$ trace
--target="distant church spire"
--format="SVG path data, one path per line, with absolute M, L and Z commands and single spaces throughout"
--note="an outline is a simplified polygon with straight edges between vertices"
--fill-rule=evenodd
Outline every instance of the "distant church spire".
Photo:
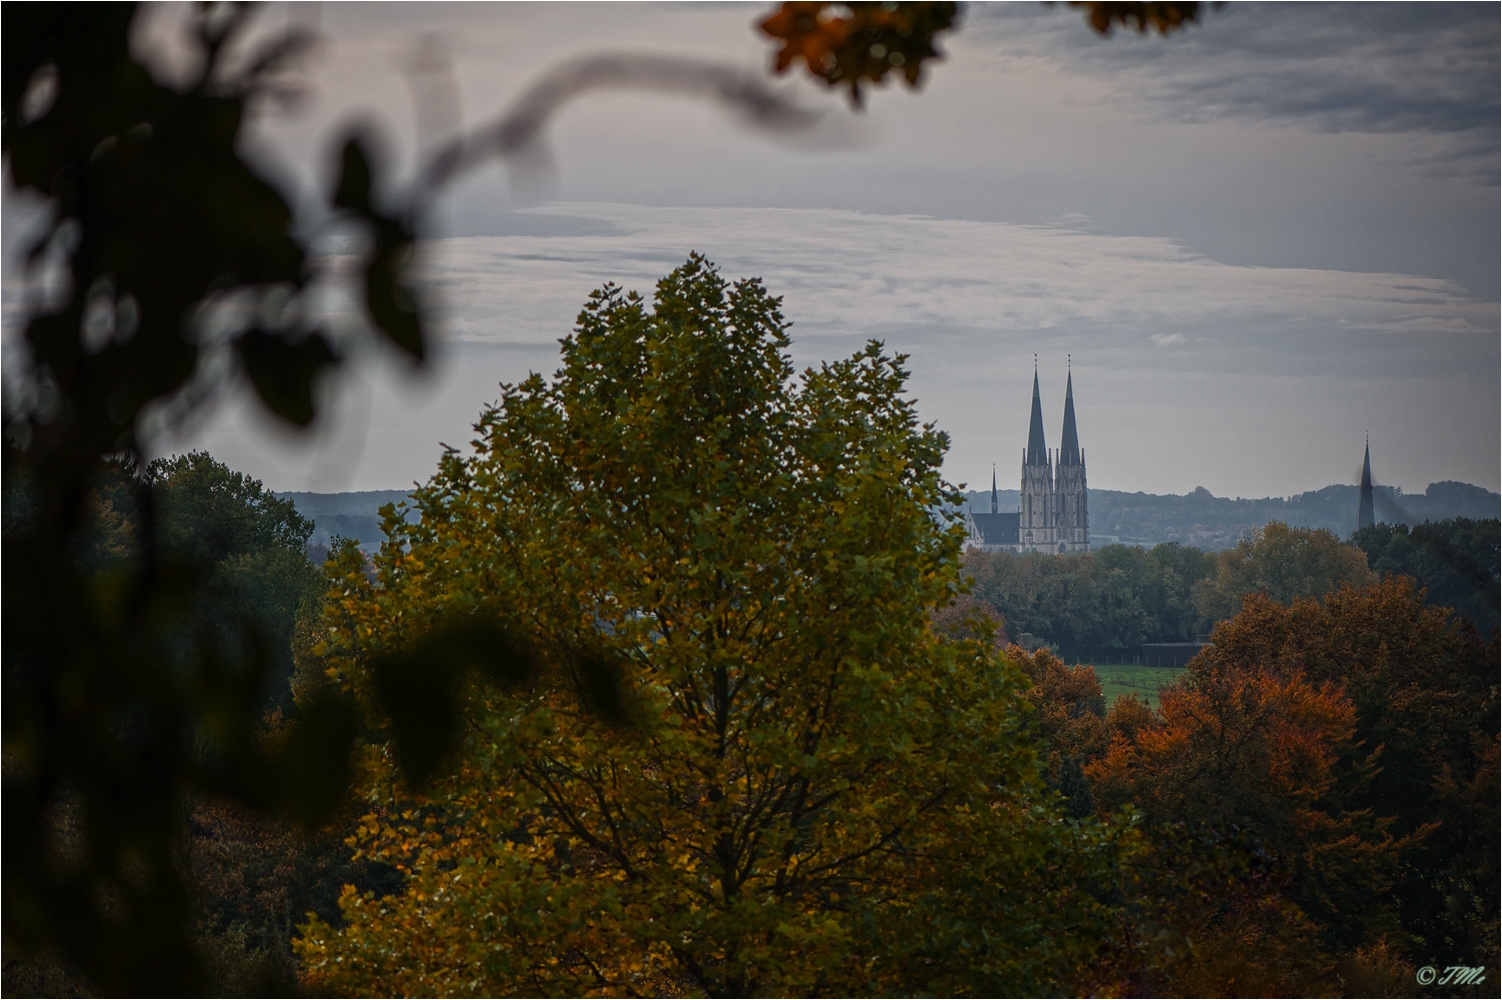
M 1368 439 L 1365 452 L 1360 487 L 1357 529 L 1359 529 L 1375 523 L 1372 480 L 1370 466 L 1370 452 Z
M 991 500 L 991 513 L 995 514 L 999 512 L 996 473 L 995 467 L 993 464 L 993 482 Z
M 1059 465 L 1079 465 L 1082 461 L 1078 440 L 1074 407 L 1072 395 L 1072 371 L 1067 381 L 1062 437 L 1059 452 Z
M 1048 456 L 1044 438 L 1043 419 L 1038 377 L 1035 367 L 1035 374 L 1027 451 L 1024 464 L 1029 466 L 1048 465 Z

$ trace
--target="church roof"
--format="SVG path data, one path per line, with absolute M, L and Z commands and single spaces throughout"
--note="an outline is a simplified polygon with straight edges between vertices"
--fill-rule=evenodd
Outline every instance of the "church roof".
M 1048 460 L 1044 436 L 1042 411 L 1038 377 L 1035 371 L 1028 445 L 1024 465 L 1046 465 Z
M 1058 465 L 1081 465 L 1081 459 L 1072 394 L 1072 372 L 1067 382 L 1063 429 L 1058 458 Z
M 984 544 L 989 545 L 1018 545 L 1020 516 L 1018 512 L 1002 512 L 1000 513 L 971 513 L 970 515 Z

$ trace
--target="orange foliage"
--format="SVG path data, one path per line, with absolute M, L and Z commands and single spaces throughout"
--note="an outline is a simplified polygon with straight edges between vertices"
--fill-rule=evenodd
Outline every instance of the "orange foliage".
M 810 74 L 830 86 L 846 86 L 855 105 L 862 103 L 862 82 L 881 83 L 890 72 L 900 74 L 911 88 L 920 82 L 923 62 L 943 57 L 933 42 L 935 34 L 953 27 L 958 7 L 954 2 L 865 2 L 831 3 L 820 0 L 791 0 L 780 5 L 776 12 L 760 24 L 761 31 L 782 43 L 775 60 L 775 70 L 782 74 L 798 61 L 804 62 Z
M 1389 821 L 1345 803 L 1347 785 L 1371 771 L 1374 762 L 1355 753 L 1356 707 L 1336 683 L 1310 681 L 1299 671 L 1230 668 L 1211 670 L 1202 667 L 1191 680 L 1162 690 L 1160 716 L 1150 719 L 1141 707 L 1128 705 L 1116 714 L 1108 753 L 1087 767 L 1098 803 L 1107 809 L 1134 803 L 1155 827 L 1181 822 L 1216 830 L 1240 829 L 1251 833 L 1275 859 L 1285 881 L 1281 894 L 1227 899 L 1202 930 L 1195 956 L 1175 972 L 1175 991 L 1212 995 L 1241 988 L 1257 993 L 1302 992 L 1328 968 L 1320 952 L 1398 931 L 1394 912 L 1376 901 L 1398 877 L 1400 852 L 1412 842 L 1388 834 Z
M 1393 577 L 1362 588 L 1342 587 L 1319 600 L 1296 600 L 1288 607 L 1255 594 L 1246 598 L 1240 615 L 1216 627 L 1213 644 L 1190 667 L 1195 684 L 1214 675 L 1257 670 L 1339 684 L 1356 709 L 1356 732 L 1342 780 L 1345 806 L 1393 815 L 1392 830 L 1405 847 L 1405 869 L 1382 901 L 1402 912 L 1406 940 L 1415 942 L 1415 958 L 1438 966 L 1468 962 L 1494 948 L 1498 890 L 1497 760 L 1498 756 L 1497 637 L 1486 643 L 1466 620 L 1452 621 L 1446 609 L 1429 606 L 1408 577 Z M 1350 909 L 1373 902 L 1379 882 L 1341 899 Z M 1379 752 L 1378 767 L 1362 767 L 1361 755 Z
M 1221 824 L 1256 822 L 1263 830 L 1300 828 L 1299 814 L 1315 807 L 1334 783 L 1333 764 L 1354 732 L 1355 709 L 1339 689 L 1328 683 L 1316 688 L 1297 675 L 1285 678 L 1263 671 L 1217 673 L 1195 686 L 1173 685 L 1161 692 L 1161 723 L 1137 728 L 1134 739 L 1117 735 L 1103 759 L 1092 764 L 1088 771 L 1103 802 L 1135 802 L 1155 819 L 1202 821 Z
M 1202 661 L 1205 666 L 1258 666 L 1281 671 L 1300 670 L 1313 679 L 1345 681 L 1355 675 L 1391 671 L 1402 681 L 1443 682 L 1450 679 L 1442 664 L 1452 656 L 1462 634 L 1450 625 L 1447 610 L 1425 604 L 1410 578 L 1391 576 L 1383 582 L 1359 588 L 1343 586 L 1319 599 L 1299 599 L 1286 606 L 1261 594 L 1247 594 L 1239 614 L 1215 627 L 1214 644 Z
M 1086 665 L 1069 666 L 1045 648 L 1031 652 L 1014 645 L 1006 653 L 1032 680 L 1033 686 L 1025 695 L 1037 710 L 1038 733 L 1045 748 L 1046 772 L 1050 777 L 1057 777 L 1063 761 L 1074 758 L 1083 763 L 1102 756 L 1110 743 L 1102 688 L 1093 667 Z

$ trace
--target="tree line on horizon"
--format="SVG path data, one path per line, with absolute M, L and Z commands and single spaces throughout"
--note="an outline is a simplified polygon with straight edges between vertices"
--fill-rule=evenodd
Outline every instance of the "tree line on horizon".
M 1092 488 L 1089 497 L 1093 539 L 1098 544 L 1121 543 L 1144 546 L 1173 541 L 1211 551 L 1234 547 L 1244 533 L 1276 520 L 1297 528 L 1325 528 L 1345 538 L 1355 527 L 1358 487 L 1337 484 L 1287 497 L 1240 498 L 1218 497 L 1201 487 L 1183 495 L 1130 492 Z M 1427 520 L 1436 522 L 1460 517 L 1486 521 L 1502 515 L 1502 498 L 1497 493 L 1466 483 L 1446 481 L 1431 483 L 1423 494 L 1405 494 L 1398 488 L 1378 486 L 1374 490 L 1378 521 L 1415 526 Z M 987 491 L 971 491 L 965 495 L 966 508 L 978 510 L 988 509 L 990 497 Z M 1017 490 L 1000 491 L 1002 505 L 1016 505 Z
M 1015 642 L 1028 633 L 1070 662 L 1130 662 L 1144 643 L 1188 642 L 1209 634 L 1214 625 L 1235 615 L 1245 594 L 1262 593 L 1284 603 L 1336 591 L 1343 584 L 1360 587 L 1394 573 L 1414 579 L 1430 603 L 1450 608 L 1486 635 L 1498 627 L 1499 521 L 1455 518 L 1413 527 L 1380 523 L 1361 530 L 1344 543 L 1329 530 L 1292 527 L 1276 520 L 1251 531 L 1234 547 L 1214 553 L 1171 542 L 1150 549 L 1116 543 L 1078 554 L 966 552 L 963 565 L 974 581 L 970 592 Z

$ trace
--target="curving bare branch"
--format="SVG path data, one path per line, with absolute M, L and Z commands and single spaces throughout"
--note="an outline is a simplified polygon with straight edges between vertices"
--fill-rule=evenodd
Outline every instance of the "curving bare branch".
M 506 159 L 540 154 L 543 130 L 566 104 L 585 93 L 600 90 L 638 90 L 711 98 L 734 113 L 746 124 L 764 131 L 787 133 L 810 129 L 823 118 L 823 114 L 800 106 L 773 89 L 757 74 L 723 64 L 678 57 L 608 52 L 568 61 L 546 73 L 497 120 L 438 149 L 419 175 L 413 192 L 421 199 L 459 175 L 493 158 Z

